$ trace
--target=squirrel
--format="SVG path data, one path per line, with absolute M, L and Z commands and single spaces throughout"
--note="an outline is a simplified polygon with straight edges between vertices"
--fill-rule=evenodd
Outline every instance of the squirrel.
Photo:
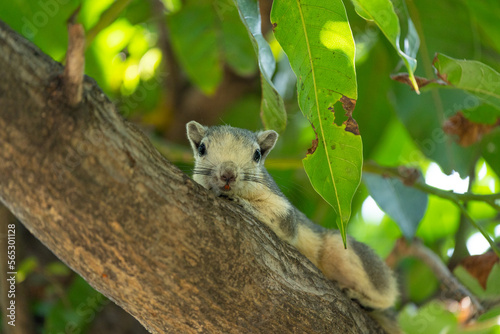
M 255 132 L 226 125 L 207 127 L 191 120 L 186 126 L 188 139 L 193 150 L 195 161 L 192 179 L 216 195 L 233 200 L 273 230 L 277 236 L 295 247 L 313 263 L 329 279 L 336 282 L 345 294 L 366 310 L 373 311 L 385 310 L 393 306 L 398 295 L 398 290 L 396 280 L 392 272 L 370 247 L 348 236 L 346 249 L 339 231 L 325 228 L 314 223 L 295 207 L 290 202 L 283 194 L 264 166 L 264 161 L 274 146 L 278 138 L 278 133 L 272 130 Z M 386 328 L 392 326 L 383 324 L 385 321 L 378 316 L 373 316 L 388 332 L 400 332 Z

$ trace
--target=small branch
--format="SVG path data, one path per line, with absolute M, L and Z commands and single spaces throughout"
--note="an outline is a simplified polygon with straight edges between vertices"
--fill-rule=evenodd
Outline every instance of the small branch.
M 465 219 L 469 221 L 472 225 L 478 229 L 488 242 L 495 253 L 500 257 L 500 250 L 488 234 L 469 214 L 463 205 L 461 201 L 482 201 L 488 204 L 500 212 L 500 205 L 496 204 L 496 201 L 500 200 L 500 193 L 484 195 L 474 194 L 469 192 L 461 194 L 455 193 L 451 191 L 447 191 L 437 188 L 428 185 L 414 177 L 414 173 L 411 173 L 409 169 L 401 167 L 397 168 L 391 167 L 384 167 L 372 162 L 366 162 L 363 167 L 363 171 L 390 177 L 399 178 L 405 185 L 410 186 L 423 192 L 437 196 L 451 201 L 457 205 L 461 211 Z
M 463 201 L 482 201 L 488 204 L 494 208 L 500 211 L 500 205 L 495 202 L 500 200 L 500 193 L 482 195 L 468 192 L 461 194 L 455 193 L 451 191 L 448 191 L 433 187 L 421 182 L 415 181 L 409 183 L 404 171 L 409 169 L 398 167 L 387 167 L 381 166 L 373 162 L 364 162 L 363 171 L 380 175 L 394 177 L 401 179 L 406 185 L 409 185 L 426 193 L 432 194 L 442 198 L 454 201 L 456 200 Z
M 68 45 L 68 49 L 66 57 L 66 64 L 63 76 L 63 85 L 64 94 L 68 103 L 71 107 L 75 107 L 81 102 L 82 98 L 83 86 L 82 87 L 85 62 L 84 56 L 85 42 L 85 33 L 82 25 L 74 22 L 77 14 L 80 8 L 78 8 L 73 14 L 68 21 L 68 36 L 69 40 Z
M 455 201 L 455 203 L 460 209 L 464 218 L 470 222 L 484 237 L 490 245 L 491 248 L 497 255 L 500 259 L 500 250 L 496 244 L 491 238 L 488 233 L 484 230 L 482 226 L 475 221 L 470 215 L 466 209 L 463 204 L 458 201 Z
M 455 299 L 459 301 L 466 297 L 469 297 L 476 312 L 480 312 L 484 309 L 475 296 L 457 280 L 444 264 L 442 260 L 431 250 L 424 245 L 418 240 L 408 243 L 403 237 L 397 241 L 395 246 L 388 258 L 389 265 L 396 263 L 401 257 L 414 257 L 419 259 L 427 265 L 434 273 L 447 293 Z

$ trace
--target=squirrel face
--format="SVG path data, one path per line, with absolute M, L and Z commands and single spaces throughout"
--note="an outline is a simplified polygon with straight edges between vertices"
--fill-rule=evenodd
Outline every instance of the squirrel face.
M 253 133 L 247 130 L 225 126 L 206 127 L 194 121 L 187 123 L 187 133 L 195 158 L 194 180 L 217 195 L 232 198 L 236 197 L 245 198 L 251 198 L 262 191 L 262 187 L 266 187 L 267 180 L 264 168 L 264 161 L 278 138 L 278 134 L 272 130 Z

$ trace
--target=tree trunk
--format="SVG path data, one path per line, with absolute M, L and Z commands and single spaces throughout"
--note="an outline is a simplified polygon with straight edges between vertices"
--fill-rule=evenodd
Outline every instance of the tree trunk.
M 60 78 L 64 68 L 0 21 L 0 199 L 32 233 L 63 261 L 97 289 L 139 320 L 152 333 L 192 333 L 196 332 L 255 333 L 382 333 L 381 329 L 356 305 L 349 300 L 309 262 L 293 248 L 279 240 L 272 231 L 232 203 L 216 197 L 203 189 L 159 154 L 141 132 L 120 117 L 112 104 L 91 78 L 85 78 L 82 104 L 75 108 L 67 107 Z

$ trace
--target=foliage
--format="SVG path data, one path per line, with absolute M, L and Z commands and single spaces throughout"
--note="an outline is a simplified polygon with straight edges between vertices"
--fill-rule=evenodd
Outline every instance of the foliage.
M 387 256 L 398 238 L 419 238 L 447 264 L 455 265 L 470 253 L 483 253 L 500 235 L 500 181 L 500 92 L 500 27 L 497 22 L 500 6 L 498 1 L 449 0 L 391 1 L 276 0 L 271 11 L 270 2 L 249 0 L 195 0 L 107 1 L 83 0 L 78 19 L 87 31 L 86 71 L 114 101 L 123 115 L 152 129 L 151 137 L 169 158 L 183 167 L 189 166 L 190 154 L 186 146 L 177 146 L 171 141 L 183 141 L 174 134 L 185 114 L 198 120 L 222 120 L 235 126 L 256 129 L 263 126 L 278 130 L 282 137 L 267 162 L 268 168 L 285 193 L 299 209 L 324 226 L 338 228 L 371 245 L 381 256 Z M 439 289 L 439 278 L 420 261 L 402 260 L 397 268 L 403 283 L 399 322 L 408 333 L 461 332 L 465 325 L 461 313 L 466 307 L 436 300 L 426 303 Z M 76 0 L 62 1 L 53 0 L 30 2 L 16 0 L 0 2 L 0 18 L 57 60 L 63 61 L 67 44 L 66 21 L 80 3 Z M 498 333 L 498 308 L 494 307 L 469 328 L 475 333 Z M 490 299 L 497 285 L 480 292 L 473 278 L 460 267 L 455 272 L 478 297 Z M 439 183 L 454 173 L 454 182 L 466 185 L 460 192 L 452 183 L 449 188 Z M 30 261 L 26 263 L 26 280 L 32 276 Z M 53 322 L 66 322 L 62 316 L 50 316 Z M 76 289 L 83 295 L 91 293 L 83 289 Z M 359 187 L 363 167 L 364 181 Z M 491 275 L 498 275 L 498 265 Z M 373 205 L 374 200 L 384 211 Z

